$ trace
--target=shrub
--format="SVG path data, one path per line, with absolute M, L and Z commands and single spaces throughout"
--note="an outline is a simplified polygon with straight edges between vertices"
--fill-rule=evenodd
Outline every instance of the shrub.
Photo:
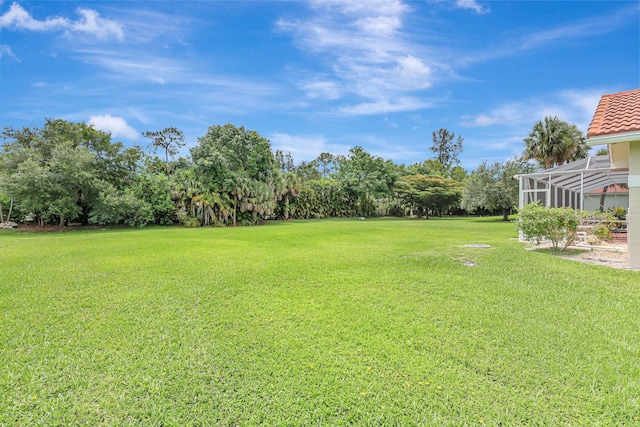
M 582 214 L 570 208 L 557 208 L 543 207 L 537 202 L 525 206 L 519 212 L 517 226 L 527 240 L 536 242 L 538 245 L 542 240 L 547 240 L 551 242 L 553 251 L 564 250 L 575 241 L 577 228 L 580 223 Z
M 610 211 L 605 212 L 595 211 L 586 211 L 582 213 L 582 219 L 583 225 L 588 226 L 587 231 L 597 239 L 597 241 L 610 240 L 612 236 L 612 230 L 619 226 L 620 222 Z
M 625 220 L 626 218 L 626 210 L 624 207 L 616 206 L 618 207 L 613 207 L 609 208 L 607 212 L 617 219 L 621 220 Z
M 196 217 L 188 214 L 186 211 L 182 210 L 177 213 L 180 223 L 181 223 L 185 226 L 191 228 L 195 228 L 200 226 L 201 224 L 200 220 Z
M 611 229 L 622 228 L 626 228 L 624 221 L 626 220 L 626 216 L 627 212 L 625 208 L 619 206 L 617 207 L 613 207 L 608 209 L 607 213 L 611 217 L 610 226 Z
M 612 233 L 610 227 L 605 224 L 601 224 L 594 226 L 594 227 L 591 231 L 591 232 L 598 240 L 599 241 L 606 240 L 610 240 L 612 236 Z
M 129 188 L 124 191 L 120 191 L 108 183 L 99 193 L 99 195 L 89 216 L 89 222 L 96 224 L 125 224 L 136 227 L 141 227 L 153 221 L 153 210 L 151 205 L 144 200 L 140 199 Z

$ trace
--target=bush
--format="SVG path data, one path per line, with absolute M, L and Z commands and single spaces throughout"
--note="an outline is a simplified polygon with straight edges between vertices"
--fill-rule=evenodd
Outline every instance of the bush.
M 591 231 L 591 232 L 598 240 L 599 241 L 606 240 L 610 240 L 612 236 L 612 233 L 610 227 L 605 224 L 599 224 L 594 227 Z
M 547 240 L 551 242 L 553 251 L 564 250 L 575 241 L 576 237 L 577 228 L 580 223 L 582 215 L 578 212 L 570 208 L 557 208 L 543 207 L 537 202 L 525 206 L 519 212 L 517 226 L 527 240 L 536 242 L 538 245 L 542 240 Z
M 626 210 L 624 207 L 616 206 L 618 207 L 613 207 L 608 209 L 608 213 L 612 214 L 611 215 L 617 219 L 621 220 L 625 220 L 626 218 Z
M 151 205 L 147 202 L 138 198 L 129 188 L 122 192 L 109 184 L 101 190 L 92 210 L 89 216 L 89 222 L 95 224 L 125 224 L 136 227 L 141 227 L 153 221 L 153 210 Z
M 610 224 L 610 228 L 613 229 L 622 228 L 626 228 L 626 224 L 623 222 L 626 220 L 626 216 L 627 212 L 625 208 L 619 206 L 608 209 L 607 213 L 610 215 L 611 219 Z
M 390 206 L 388 211 L 388 215 L 398 217 L 402 217 L 406 216 L 407 212 L 405 208 L 399 204 L 398 203 L 394 203 L 394 204 Z
M 161 174 L 138 175 L 132 185 L 132 191 L 136 198 L 151 208 L 151 219 L 147 222 L 154 222 L 161 225 L 173 224 L 176 208 L 171 198 L 171 185 L 167 177 Z
M 586 211 L 582 213 L 582 223 L 586 226 L 589 233 L 597 239 L 597 243 L 603 240 L 610 240 L 612 237 L 612 230 L 618 227 L 621 222 L 610 212 L 591 211 L 591 212 Z
M 190 215 L 183 210 L 182 210 L 177 213 L 180 223 L 181 223 L 185 226 L 191 228 L 195 228 L 200 226 L 201 224 L 199 218 Z

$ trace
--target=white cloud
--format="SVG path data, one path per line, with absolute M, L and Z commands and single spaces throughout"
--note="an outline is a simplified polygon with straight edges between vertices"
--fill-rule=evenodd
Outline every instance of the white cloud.
M 489 12 L 489 11 L 488 7 L 484 7 L 479 4 L 476 0 L 456 0 L 456 6 L 463 9 L 467 9 L 472 10 L 479 14 L 485 14 Z
M 320 153 L 325 152 L 340 155 L 348 155 L 350 149 L 358 145 L 365 147 L 370 154 L 386 159 L 399 160 L 405 158 L 413 158 L 417 159 L 425 154 L 405 145 L 391 142 L 374 135 L 348 135 L 344 137 L 345 143 L 333 141 L 321 135 L 293 135 L 285 133 L 274 133 L 268 136 L 274 151 L 278 149 L 286 153 L 290 152 L 296 163 L 303 161 L 310 161 L 316 159 Z
M 280 88 L 272 82 L 265 83 L 247 80 L 237 77 L 210 74 L 208 70 L 194 62 L 183 62 L 176 59 L 137 49 L 129 50 L 117 50 L 104 47 L 89 47 L 77 50 L 77 54 L 85 61 L 108 70 L 107 78 L 114 80 L 124 80 L 128 82 L 162 84 L 164 94 L 171 93 L 178 98 L 184 98 L 186 88 L 188 88 L 192 102 L 211 107 L 217 111 L 234 112 L 244 112 L 249 108 L 271 108 L 276 100 L 273 96 L 280 92 Z M 148 88 L 143 86 L 135 95 L 136 99 L 147 98 L 155 94 L 149 92 Z
M 63 17 L 48 17 L 43 20 L 38 20 L 32 17 L 30 13 L 17 3 L 13 3 L 7 12 L 0 16 L 0 28 L 5 28 L 34 31 L 41 31 L 64 30 L 71 33 L 75 32 L 91 34 L 102 40 L 108 39 L 112 36 L 119 40 L 124 40 L 124 32 L 121 25 L 113 21 L 107 19 L 101 18 L 97 12 L 91 9 L 81 8 L 77 9 L 77 13 L 81 16 L 76 22 Z
M 548 29 L 525 35 L 521 40 L 521 44 L 523 48 L 535 48 L 553 43 L 557 43 L 558 40 L 574 38 L 580 38 L 599 35 L 618 30 L 628 22 L 635 22 L 637 25 L 637 18 L 638 8 L 636 3 L 635 5 L 617 10 L 613 13 L 608 14 L 604 16 L 600 15 L 581 19 Z
M 170 81 L 179 82 L 188 80 L 185 74 L 187 70 L 186 66 L 171 58 L 157 56 L 152 53 L 133 50 L 131 51 L 123 51 L 99 47 L 89 47 L 77 50 L 85 59 L 110 71 L 112 76 L 122 76 L 161 84 L 165 84 Z
M 109 39 L 112 36 L 119 40 L 124 40 L 124 32 L 122 26 L 116 22 L 101 18 L 97 12 L 91 9 L 79 8 L 76 12 L 83 17 L 70 26 L 71 30 L 95 35 L 98 39 L 103 40 Z
M 31 17 L 29 13 L 17 3 L 13 3 L 9 9 L 4 15 L 0 16 L 0 27 L 22 29 L 34 31 L 46 31 L 58 28 L 65 28 L 69 27 L 70 23 L 66 18 L 58 17 L 52 17 L 48 18 L 43 21 L 39 21 Z
M 131 139 L 138 139 L 139 133 L 134 128 L 127 124 L 123 118 L 119 117 L 114 117 L 109 114 L 92 116 L 88 119 L 88 124 L 101 131 L 110 132 L 113 137 L 123 137 Z
M 426 89 L 432 85 L 431 77 L 434 71 L 431 67 L 427 65 L 421 60 L 411 55 L 408 55 L 397 59 L 397 71 L 402 83 L 402 88 L 409 89 Z
M 316 80 L 314 81 L 310 81 L 306 83 L 301 84 L 305 90 L 309 98 L 322 98 L 331 100 L 340 99 L 342 91 L 340 87 L 336 82 L 328 80 Z
M 412 111 L 431 107 L 431 104 L 412 97 L 403 97 L 393 100 L 381 100 L 373 102 L 365 102 L 354 105 L 344 106 L 338 109 L 339 112 L 351 115 L 362 115 L 381 114 L 393 112 L 399 112 Z
M 395 31 L 400 29 L 402 22 L 398 16 L 377 16 L 375 17 L 366 17 L 355 22 L 355 25 L 361 30 L 365 32 L 377 32 L 381 34 L 391 34 Z
M 110 2 L 110 10 L 119 17 L 118 21 L 126 31 L 126 38 L 129 43 L 135 45 L 150 45 L 161 46 L 165 49 L 172 49 L 174 45 L 189 46 L 188 40 L 191 34 L 197 32 L 200 27 L 198 19 L 179 13 L 163 13 L 160 8 L 144 9 L 144 2 L 127 2 L 141 9 L 133 9 L 124 2 Z M 124 5 L 120 9 L 118 5 Z
M 386 125 L 393 128 L 397 128 L 399 126 L 396 123 L 389 120 L 388 116 L 385 116 L 384 119 L 385 124 L 388 124 Z
M 498 58 L 517 55 L 527 51 L 552 46 L 556 48 L 560 43 L 574 39 L 584 40 L 586 38 L 617 31 L 626 25 L 635 25 L 637 21 L 638 8 L 636 3 L 635 5 L 620 9 L 606 15 L 578 19 L 550 28 L 546 28 L 533 32 L 524 32 L 518 35 L 514 34 L 504 38 L 502 45 L 489 46 L 486 50 L 474 52 L 468 55 L 458 55 L 454 62 L 462 67 L 479 62 L 484 62 Z
M 606 93 L 612 93 L 610 91 L 599 89 L 593 90 L 585 90 L 581 91 L 577 90 L 567 90 L 560 92 L 559 97 L 570 105 L 575 117 L 576 123 L 580 126 L 580 121 L 582 126 L 586 129 L 594 114 L 602 95 Z
M 159 77 L 151 77 L 150 80 L 155 83 L 162 85 L 166 84 L 168 82 L 164 79 Z
M 323 7 L 327 7 L 345 14 L 364 14 L 379 13 L 385 15 L 398 15 L 409 11 L 410 9 L 400 0 L 353 0 L 349 1 L 341 0 L 314 0 L 310 2 L 316 8 Z
M 458 124 L 470 128 L 483 128 L 479 132 L 486 135 L 475 146 L 475 151 L 479 153 L 479 157 L 489 160 L 503 160 L 506 151 L 512 156 L 520 154 L 524 148 L 523 140 L 530 132 L 535 122 L 547 116 L 557 116 L 562 120 L 572 123 L 585 133 L 596 109 L 600 98 L 602 94 L 616 92 L 611 88 L 604 89 L 573 90 L 565 90 L 546 94 L 542 96 L 507 102 L 475 115 L 463 116 Z M 469 140 L 464 143 L 474 145 L 473 140 Z M 501 152 L 502 159 L 494 157 Z
M 432 87 L 437 80 L 450 75 L 450 67 L 438 62 L 432 55 L 426 53 L 427 49 L 424 45 L 413 42 L 403 30 L 405 19 L 412 9 L 400 0 L 353 1 L 334 0 L 316 1 L 310 3 L 315 13 L 311 18 L 291 20 L 282 19 L 276 24 L 279 29 L 293 34 L 299 47 L 311 54 L 316 54 L 319 61 L 327 67 L 322 79 L 315 80 L 303 79 L 298 84 L 310 98 L 322 98 L 330 100 L 356 98 L 357 106 L 341 107 L 338 111 L 348 114 L 374 114 L 423 108 L 424 102 L 406 102 L 408 95 Z
M 526 126 L 530 128 L 538 120 L 546 116 L 556 116 L 565 121 L 576 124 L 582 131 L 586 132 L 602 94 L 609 93 L 606 89 L 592 89 L 588 90 L 566 90 L 548 94 L 543 97 L 537 97 L 524 100 L 508 102 L 490 109 L 489 111 L 473 115 L 462 116 L 459 125 L 467 127 L 512 126 Z
M 10 47 L 9 46 L 4 44 L 0 44 L 0 58 L 5 57 L 5 56 L 13 59 L 17 61 L 19 61 L 19 60 L 12 51 Z
M 310 161 L 316 159 L 321 152 L 329 152 L 333 154 L 346 154 L 351 147 L 347 145 L 332 143 L 325 137 L 320 135 L 307 135 L 299 136 L 276 132 L 268 136 L 274 151 L 278 149 L 285 153 L 290 152 L 296 163 L 303 161 Z
M 474 116 L 470 115 L 466 115 L 461 117 L 460 125 L 467 127 L 483 127 L 499 125 L 504 126 L 516 125 L 530 118 L 527 114 L 532 113 L 527 109 L 531 106 L 526 102 L 511 102 L 493 108 L 489 111 L 485 113 L 481 113 Z
M 411 158 L 410 162 L 414 162 L 424 158 L 429 155 L 427 146 L 415 145 L 406 141 L 403 137 L 399 140 L 392 140 L 378 135 L 364 134 L 348 135 L 348 140 L 351 144 L 349 148 L 356 146 L 366 147 L 366 151 L 374 156 L 378 156 L 384 159 L 389 159 L 397 162 L 404 161 Z

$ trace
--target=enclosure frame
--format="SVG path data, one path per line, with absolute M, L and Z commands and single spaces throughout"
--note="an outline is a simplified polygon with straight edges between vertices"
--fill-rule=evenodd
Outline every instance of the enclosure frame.
M 534 173 L 517 175 L 513 178 L 519 179 L 519 208 L 523 208 L 527 204 L 539 201 L 541 205 L 548 207 L 570 207 L 577 210 L 585 210 L 585 198 L 595 197 L 600 198 L 604 192 L 608 195 L 613 195 L 615 201 L 618 194 L 627 196 L 626 198 L 620 197 L 622 203 L 618 205 L 628 209 L 628 191 L 619 192 L 619 188 L 628 186 L 628 170 L 612 170 L 608 155 L 589 157 L 562 165 L 552 169 Z M 611 192 L 603 190 L 606 188 L 614 188 Z M 599 189 L 603 191 L 593 193 Z

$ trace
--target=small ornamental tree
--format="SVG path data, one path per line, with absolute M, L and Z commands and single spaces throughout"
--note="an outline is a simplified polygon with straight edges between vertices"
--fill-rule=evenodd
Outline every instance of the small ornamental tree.
M 432 212 L 440 215 L 452 207 L 457 206 L 461 198 L 462 184 L 449 178 L 444 178 L 437 176 L 413 175 L 408 175 L 398 180 L 395 185 L 395 190 L 401 203 L 406 207 L 412 210 L 418 218 L 424 217 L 428 220 L 430 212 Z
M 527 240 L 536 242 L 538 244 L 544 240 L 549 240 L 552 244 L 553 251 L 563 251 L 575 241 L 577 234 L 577 228 L 581 221 L 582 215 L 581 213 L 570 208 L 557 208 L 543 207 L 537 202 L 526 205 L 519 212 L 517 226 Z

